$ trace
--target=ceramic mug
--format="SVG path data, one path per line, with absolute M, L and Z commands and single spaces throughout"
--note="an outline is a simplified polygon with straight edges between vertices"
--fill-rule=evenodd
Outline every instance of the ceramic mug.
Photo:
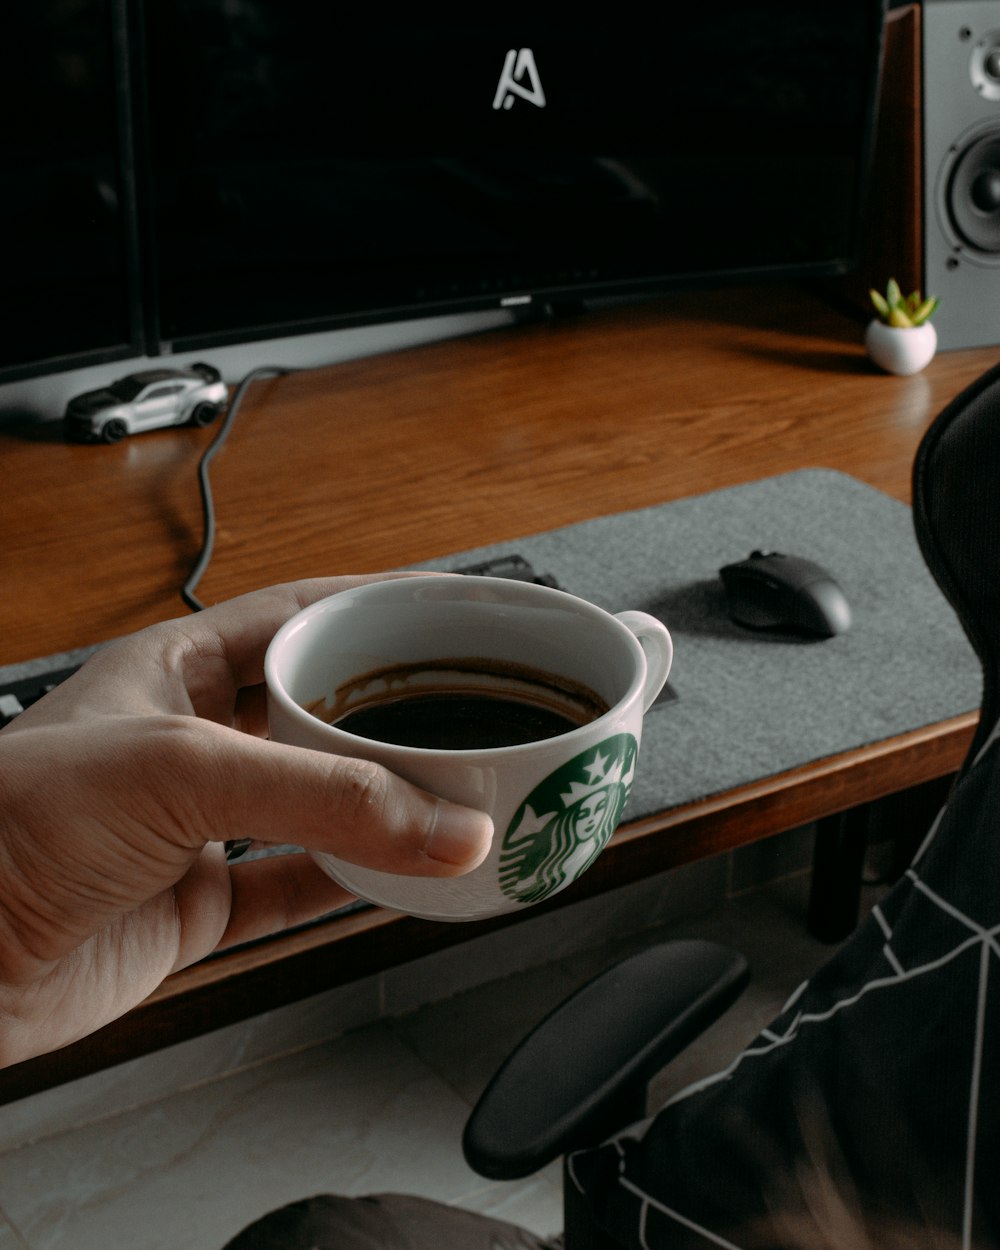
M 271 641 L 265 661 L 270 736 L 279 742 L 377 762 L 407 780 L 446 799 L 488 812 L 495 822 L 494 840 L 488 857 L 470 873 L 454 878 L 421 878 L 364 868 L 325 853 L 310 852 L 329 875 L 362 899 L 427 919 L 465 921 L 521 909 L 549 897 L 579 877 L 600 853 L 617 824 L 627 800 L 636 767 L 643 717 L 666 682 L 672 659 L 672 639 L 662 622 L 641 612 L 611 613 L 561 590 L 507 579 L 432 574 L 377 582 L 348 589 L 309 606 L 287 621 Z M 547 702 L 570 719 L 554 736 L 498 745 L 408 745 L 369 738 L 330 723 L 358 708 L 426 692 L 433 696 L 457 683 L 488 701 L 545 688 Z

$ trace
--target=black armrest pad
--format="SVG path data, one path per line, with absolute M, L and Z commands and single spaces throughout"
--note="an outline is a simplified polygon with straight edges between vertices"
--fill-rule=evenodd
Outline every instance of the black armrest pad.
M 694 940 L 661 943 L 614 965 L 575 992 L 536 1027 L 506 1060 L 485 1090 L 467 1122 L 462 1144 L 469 1165 L 483 1176 L 507 1180 L 531 1174 L 563 1152 L 595 1143 L 626 1122 L 615 1123 L 616 1107 L 628 1116 L 651 1077 L 686 1047 L 733 1003 L 748 981 L 749 969 L 743 956 L 714 943 Z

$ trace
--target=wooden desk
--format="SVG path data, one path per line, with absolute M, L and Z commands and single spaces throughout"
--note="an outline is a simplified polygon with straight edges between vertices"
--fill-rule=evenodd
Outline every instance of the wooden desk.
M 916 378 L 890 378 L 873 370 L 860 348 L 862 326 L 814 294 L 784 287 L 675 296 L 649 305 L 494 332 L 259 383 L 251 390 L 212 476 L 219 511 L 216 553 L 198 593 L 207 603 L 288 578 L 396 567 L 626 509 L 641 507 L 811 465 L 839 469 L 908 501 L 912 458 L 929 421 L 954 395 L 995 361 L 989 349 L 942 354 Z M 58 426 L 0 418 L 4 488 L 0 499 L 5 573 L 0 612 L 0 662 L 9 663 L 105 640 L 185 610 L 177 596 L 201 541 L 196 464 L 213 431 L 173 430 L 139 436 L 112 447 L 67 445 Z M 208 961 L 174 976 L 144 1004 L 91 1039 L 0 1073 L 3 1102 L 350 980 L 510 922 L 440 926 L 371 908 Z M 624 827 L 586 878 L 551 902 L 553 907 L 821 818 L 955 771 L 964 754 L 976 717 L 964 716 Z

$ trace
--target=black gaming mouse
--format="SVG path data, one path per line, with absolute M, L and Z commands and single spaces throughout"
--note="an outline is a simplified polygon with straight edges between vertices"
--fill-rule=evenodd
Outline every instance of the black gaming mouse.
M 780 629 L 827 638 L 846 632 L 851 625 L 851 610 L 843 591 L 829 572 L 811 560 L 783 553 L 754 551 L 747 559 L 723 566 L 719 571 L 726 594 L 730 616 L 738 624 L 757 629 Z

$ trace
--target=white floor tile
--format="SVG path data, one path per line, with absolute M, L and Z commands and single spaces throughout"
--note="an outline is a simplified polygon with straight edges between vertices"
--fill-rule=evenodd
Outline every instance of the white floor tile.
M 517 1182 L 493 1185 L 463 1198 L 455 1205 L 521 1226 L 540 1236 L 551 1236 L 560 1232 L 563 1227 L 561 1178 L 558 1167 L 554 1172 L 548 1169 L 542 1175 Z
M 383 1027 L 376 1024 L 338 1041 L 172 1097 L 153 1105 L 22 1148 L 0 1158 L 0 1204 L 34 1250 L 215 1250 L 248 1221 L 289 1201 L 320 1192 L 355 1194 L 384 1191 L 413 1192 L 450 1202 L 483 1187 L 461 1158 L 460 1137 L 467 1106 Z
M 504 1058 L 545 1014 L 576 987 L 577 981 L 560 962 L 490 982 L 448 1000 L 430 1005 L 389 1021 L 390 1027 L 425 1063 L 472 1105 Z
M 22 1239 L 18 1237 L 8 1222 L 4 1217 L 2 1212 L 0 1212 L 0 1250 L 25 1250 L 26 1244 Z
M 670 936 L 711 936 L 745 951 L 754 970 L 754 982 L 738 1005 L 655 1082 L 654 1100 L 723 1065 L 773 1016 L 796 985 L 832 952 L 804 933 L 805 878 L 732 901 L 714 912 L 636 936 L 619 938 L 611 926 L 601 946 L 571 955 L 555 946 L 552 963 L 483 985 L 354 1033 L 12 1150 L 0 1153 L 0 1250 L 217 1250 L 246 1223 L 288 1202 L 323 1192 L 357 1195 L 389 1191 L 417 1194 L 492 1215 L 549 1236 L 561 1227 L 561 1176 L 558 1162 L 534 1177 L 510 1184 L 490 1183 L 472 1173 L 461 1156 L 461 1133 L 471 1104 L 512 1045 L 561 998 L 612 960 L 650 941 Z
M 288 1052 L 334 1038 L 379 1016 L 379 986 L 374 976 L 212 1032 L 39 1093 L 0 1108 L 0 1153 L 167 1097 L 176 1092 Z

